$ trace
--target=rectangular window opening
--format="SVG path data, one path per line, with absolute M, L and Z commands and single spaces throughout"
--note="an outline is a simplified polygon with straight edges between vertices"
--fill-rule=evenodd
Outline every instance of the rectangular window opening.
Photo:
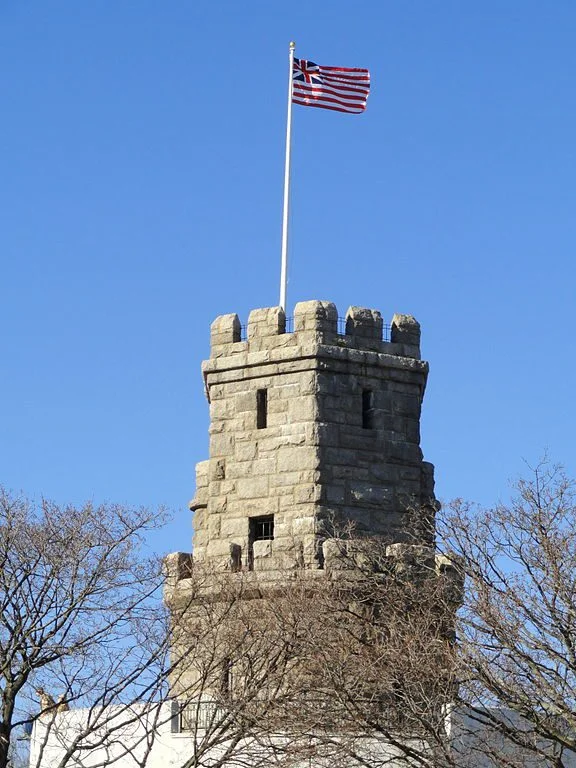
M 267 412 L 268 408 L 267 397 L 267 389 L 257 389 L 257 429 L 262 429 L 267 427 Z
M 248 569 L 253 571 L 254 565 L 254 541 L 274 540 L 274 515 L 267 516 L 255 517 L 249 519 L 248 563 Z
M 274 540 L 274 515 L 270 515 L 250 519 L 251 529 L 251 541 Z
M 373 429 L 374 425 L 374 394 L 372 390 L 362 390 L 362 427 L 365 429 Z

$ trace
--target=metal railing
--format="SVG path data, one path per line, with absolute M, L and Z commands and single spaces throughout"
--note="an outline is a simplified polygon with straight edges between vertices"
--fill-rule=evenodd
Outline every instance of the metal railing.
M 206 699 L 206 700 L 191 702 L 182 706 L 180 710 L 179 725 L 179 731 L 182 732 L 198 729 L 208 729 L 222 720 L 227 714 L 226 710 L 215 700 Z
M 338 317 L 337 324 L 337 334 L 342 337 L 346 337 L 346 325 L 347 317 Z M 382 342 L 390 342 L 391 328 L 389 324 L 383 324 Z M 294 317 L 289 315 L 286 319 L 285 333 L 291 333 L 294 331 Z M 248 337 L 247 329 L 247 325 L 245 324 L 241 326 L 241 340 L 246 341 Z

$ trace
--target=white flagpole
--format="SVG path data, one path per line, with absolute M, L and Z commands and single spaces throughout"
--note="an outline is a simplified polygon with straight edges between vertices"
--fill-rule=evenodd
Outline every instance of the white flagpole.
M 280 281 L 280 307 L 285 310 L 286 306 L 287 274 L 288 227 L 290 174 L 291 144 L 292 93 L 292 84 L 293 66 L 295 43 L 290 41 L 289 48 L 289 67 L 288 100 L 286 137 L 285 171 L 284 182 L 283 222 L 282 233 L 281 276 Z

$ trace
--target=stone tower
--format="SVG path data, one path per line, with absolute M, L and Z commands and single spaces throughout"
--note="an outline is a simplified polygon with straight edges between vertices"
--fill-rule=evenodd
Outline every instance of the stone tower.
M 210 359 L 203 364 L 206 393 L 210 404 L 210 458 L 196 466 L 196 494 L 190 506 L 194 513 L 194 560 L 207 562 L 219 570 L 288 572 L 295 569 L 324 569 L 331 552 L 327 540 L 334 528 L 353 530 L 356 537 L 380 537 L 386 544 L 408 541 L 432 545 L 433 515 L 436 504 L 433 493 L 433 466 L 421 458 L 419 420 L 429 365 L 420 359 L 420 326 L 409 315 L 393 315 L 388 342 L 384 340 L 381 312 L 357 307 L 349 308 L 340 334 L 337 307 L 330 302 L 310 301 L 296 304 L 292 330 L 287 331 L 285 314 L 279 306 L 251 311 L 244 341 L 237 314 L 222 315 L 212 323 Z

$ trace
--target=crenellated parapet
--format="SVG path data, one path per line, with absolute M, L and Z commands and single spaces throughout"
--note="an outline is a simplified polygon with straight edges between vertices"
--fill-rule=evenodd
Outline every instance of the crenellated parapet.
M 381 313 L 377 310 L 351 306 L 346 313 L 343 332 L 339 332 L 339 318 L 336 306 L 330 302 L 316 300 L 297 303 L 291 323 L 292 330 L 287 332 L 287 321 L 284 311 L 279 307 L 252 310 L 248 318 L 246 339 L 242 339 L 240 318 L 234 314 L 220 316 L 213 323 L 211 329 L 211 358 L 271 350 L 313 342 L 347 348 L 416 359 L 420 359 L 420 327 L 416 320 L 408 315 L 395 314 L 390 324 L 390 341 L 383 340 L 383 321 Z

